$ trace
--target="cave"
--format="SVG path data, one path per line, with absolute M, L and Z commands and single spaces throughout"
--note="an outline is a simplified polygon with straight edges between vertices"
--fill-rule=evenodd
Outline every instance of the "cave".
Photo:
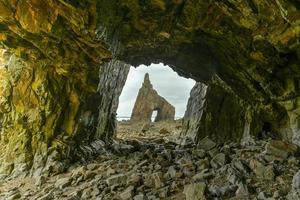
M 145 1 L 131 0 L 81 0 L 20 0 L 16 1 L 0 0 L 0 179 L 23 177 L 51 177 L 66 171 L 70 164 L 79 161 L 86 163 L 94 156 L 106 152 L 102 149 L 115 147 L 116 121 L 118 102 L 131 65 L 136 67 L 142 64 L 163 63 L 169 66 L 181 76 L 194 79 L 197 83 L 192 90 L 185 116 L 183 117 L 181 137 L 193 138 L 194 144 L 210 151 L 218 145 L 223 145 L 232 143 L 252 145 L 262 131 L 270 129 L 278 134 L 279 140 L 267 142 L 266 152 L 277 154 L 285 162 L 289 156 L 294 156 L 300 144 L 299 117 L 300 38 L 299 25 L 299 3 L 294 0 L 253 0 L 245 1 L 217 0 L 207 1 L 185 0 L 149 0 Z M 263 161 L 251 160 L 248 163 L 254 174 L 261 177 L 274 177 L 269 180 L 275 182 L 276 173 L 263 174 L 270 172 L 270 156 Z M 210 187 L 207 193 L 206 183 L 200 181 L 183 187 L 186 199 L 193 199 L 197 195 L 216 195 Z M 256 194 L 241 181 L 233 184 L 237 195 L 246 191 L 249 198 Z M 222 167 L 218 162 L 225 163 L 228 159 L 221 153 L 216 155 L 210 152 L 212 158 L 209 164 L 214 168 Z M 299 184 L 294 183 L 289 192 L 290 198 L 299 199 Z M 125 146 L 122 151 L 115 150 L 115 154 L 127 152 Z M 190 152 L 183 157 L 187 158 L 194 154 Z M 164 187 L 155 182 L 158 190 Z M 124 176 L 119 176 L 118 181 L 124 181 Z M 285 185 L 291 185 L 291 177 Z M 155 180 L 162 176 L 156 173 Z M 300 174 L 294 173 L 297 181 Z M 111 186 L 110 178 L 106 184 Z M 131 146 L 138 144 L 131 141 Z M 235 165 L 244 166 L 242 162 Z M 130 190 L 130 194 L 136 190 Z

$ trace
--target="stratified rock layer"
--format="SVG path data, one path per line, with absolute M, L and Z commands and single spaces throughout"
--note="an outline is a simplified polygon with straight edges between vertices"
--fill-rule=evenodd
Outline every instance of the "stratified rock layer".
M 182 134 L 184 135 L 188 135 L 194 137 L 196 136 L 199 130 L 200 121 L 202 116 L 204 104 L 205 102 L 205 98 L 207 87 L 205 84 L 200 83 L 196 83 L 194 87 L 192 89 L 190 93 L 190 97 L 188 101 L 187 107 L 183 120 L 183 127 Z
M 157 115 L 154 121 L 156 122 L 164 120 L 174 120 L 175 114 L 175 107 L 168 103 L 167 100 L 162 97 L 158 95 L 157 91 L 154 89 L 150 81 L 148 72 L 145 75 L 143 84 L 139 91 L 134 107 L 132 112 L 131 119 L 132 122 L 151 122 L 151 119 L 153 111 L 157 111 Z

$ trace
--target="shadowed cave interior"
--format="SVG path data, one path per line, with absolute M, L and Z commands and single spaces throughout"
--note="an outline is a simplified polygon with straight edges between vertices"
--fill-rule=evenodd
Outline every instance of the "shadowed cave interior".
M 221 0 L 204 1 L 188 0 L 123 0 L 81 0 L 20 0 L 16 1 L 0 0 L 0 199 L 132 199 L 136 200 L 177 199 L 197 200 L 210 199 L 300 199 L 300 173 L 299 168 L 300 124 L 299 93 L 300 61 L 300 18 L 299 3 L 294 0 L 251 0 L 243 1 Z M 163 63 L 169 66 L 181 76 L 195 80 L 183 118 L 174 120 L 175 110 L 169 102 L 157 95 L 146 77 L 140 93 L 141 104 L 136 105 L 130 121 L 116 121 L 119 100 L 131 66 L 148 65 L 152 63 Z M 156 123 L 150 122 L 154 110 L 158 110 Z

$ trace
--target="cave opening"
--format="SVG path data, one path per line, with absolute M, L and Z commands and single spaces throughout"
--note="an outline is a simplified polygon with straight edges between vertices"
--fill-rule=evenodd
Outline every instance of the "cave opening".
M 134 134 L 140 134 L 142 132 L 149 135 L 157 136 L 157 129 L 162 129 L 161 126 L 168 127 L 168 132 L 174 131 L 176 126 L 180 125 L 185 114 L 188 100 L 190 97 L 190 93 L 196 82 L 192 79 L 188 79 L 178 75 L 172 68 L 160 62 L 159 64 L 143 65 L 138 66 L 137 68 L 131 67 L 125 84 L 122 92 L 119 98 L 119 104 L 117 112 L 117 137 L 122 137 L 124 130 L 130 131 Z M 125 123 L 126 128 L 123 127 Z

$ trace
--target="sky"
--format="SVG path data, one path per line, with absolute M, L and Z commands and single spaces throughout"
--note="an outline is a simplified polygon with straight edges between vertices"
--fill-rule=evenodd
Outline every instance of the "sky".
M 195 81 L 192 79 L 188 79 L 181 77 L 174 71 L 169 67 L 165 65 L 161 64 L 152 64 L 149 66 L 141 65 L 137 68 L 131 67 L 129 72 L 128 77 L 119 100 L 119 106 L 117 111 L 118 117 L 130 117 L 139 90 L 142 85 L 145 73 L 149 73 L 151 83 L 160 96 L 164 97 L 164 98 L 175 107 L 176 112 L 175 117 L 183 117 L 184 113 L 186 109 L 187 102 L 190 94 L 190 91 L 195 84 Z

